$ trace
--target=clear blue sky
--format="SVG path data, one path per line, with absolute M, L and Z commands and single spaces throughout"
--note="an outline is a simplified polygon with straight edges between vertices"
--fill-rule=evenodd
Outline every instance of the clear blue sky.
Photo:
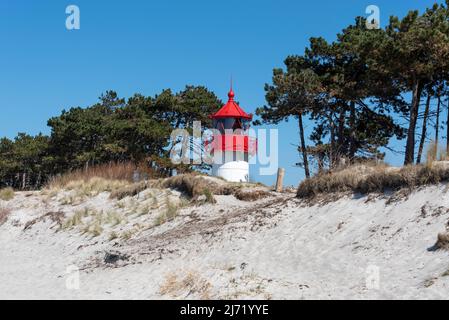
M 14 137 L 17 132 L 38 133 L 49 133 L 45 120 L 73 106 L 87 106 L 96 102 L 99 95 L 109 89 L 117 91 L 120 96 L 128 97 L 138 92 L 147 95 L 153 95 L 165 88 L 180 90 L 187 84 L 208 86 L 224 101 L 229 87 L 229 77 L 233 75 L 236 98 L 248 113 L 264 104 L 264 84 L 271 81 L 272 68 L 283 66 L 283 59 L 290 54 L 302 54 L 310 36 L 321 36 L 333 41 L 337 32 L 354 21 L 355 16 L 365 15 L 365 8 L 372 3 L 380 8 L 382 27 L 391 15 L 403 16 L 410 9 L 422 9 L 433 4 L 433 0 L 346 0 L 342 1 L 322 0 L 309 1 L 301 0 L 216 1 L 206 0 L 185 1 L 79 0 L 68 1 L 56 0 L 25 1 L 21 0 L 0 0 L 0 109 L 0 136 Z M 286 184 L 296 185 L 303 177 L 302 169 L 294 167 L 299 158 L 294 146 L 298 141 L 297 123 L 293 120 L 278 126 L 280 139 L 280 166 L 286 167 Z M 65 28 L 65 8 L 72 3 L 80 7 L 81 14 L 81 29 L 69 31 Z M 398 165 L 403 159 L 390 153 L 386 160 Z M 259 177 L 254 178 L 267 184 L 274 184 L 275 177 Z M 402 143 L 393 145 L 402 149 Z

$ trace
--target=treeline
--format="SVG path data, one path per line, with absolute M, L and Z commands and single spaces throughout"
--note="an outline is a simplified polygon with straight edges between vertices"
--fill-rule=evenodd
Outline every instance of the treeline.
M 421 13 L 412 10 L 402 19 L 392 16 L 384 29 L 367 29 L 365 19 L 361 18 L 338 34 L 335 41 L 329 42 L 320 37 L 311 39 L 303 55 L 293 55 L 285 58 L 285 68 L 273 70 L 272 83 L 265 86 L 267 104 L 256 111 L 260 118 L 256 123 L 277 123 L 294 117 L 298 120 L 300 164 L 304 168 L 306 177 L 310 176 L 314 167 L 318 172 L 345 164 L 372 159 L 382 160 L 392 138 L 405 141 L 405 151 L 391 150 L 403 153 L 405 165 L 422 162 L 425 143 L 432 140 L 438 145 L 443 137 L 442 129 L 446 126 L 446 141 L 449 151 L 449 112 L 447 112 L 449 92 L 449 0 L 442 4 L 437 4 Z M 211 125 L 208 115 L 216 111 L 222 104 L 215 94 L 204 87 L 187 86 L 184 90 L 174 93 L 170 90 L 164 90 L 158 95 L 148 97 L 137 94 L 127 100 L 118 97 L 115 92 L 109 91 L 102 95 L 99 102 L 87 108 L 73 108 L 47 121 L 52 134 L 32 136 L 21 133 L 13 140 L 4 138 L 0 140 L 0 187 L 9 186 L 20 189 L 35 188 L 43 184 L 52 176 L 77 169 L 113 162 L 143 163 L 160 174 L 169 175 L 173 169 L 187 170 L 191 167 L 174 166 L 169 159 L 169 140 L 172 129 L 188 127 L 195 119 L 205 126 Z M 310 119 L 312 124 L 311 133 L 306 141 L 303 119 Z M 434 148 L 434 158 L 438 150 Z
M 436 4 L 421 14 L 417 11 L 411 11 L 402 19 L 392 16 L 386 28 L 369 30 L 366 26 L 366 20 L 361 18 L 338 34 L 335 41 L 329 42 L 320 37 L 310 39 L 310 44 L 302 55 L 295 55 L 285 58 L 285 69 L 274 69 L 272 83 L 265 86 L 267 105 L 257 109 L 263 123 L 277 123 L 293 117 L 297 117 L 300 136 L 298 146 L 302 161 L 298 164 L 304 167 L 306 178 L 311 174 L 311 160 L 319 170 L 336 168 L 342 164 L 369 159 L 383 159 L 382 147 L 387 148 L 391 138 L 405 139 L 404 165 L 423 161 L 424 144 L 431 139 L 437 144 L 441 141 L 442 113 L 447 107 L 449 91 L 449 0 L 444 4 Z M 303 121 L 305 117 L 312 119 L 313 126 L 308 145 L 305 138 Z M 429 124 L 433 124 L 434 132 L 430 133 Z M 445 125 L 449 124 L 449 113 Z M 448 126 L 446 140 L 449 135 Z
M 170 90 L 165 90 L 157 95 L 148 97 L 137 94 L 127 100 L 118 97 L 116 92 L 108 91 L 102 95 L 99 102 L 86 108 L 75 107 L 63 112 L 60 116 L 49 119 L 47 124 L 51 129 L 50 136 L 41 135 L 31 136 L 21 132 L 14 140 L 4 138 L 0 140 L 0 187 L 9 186 L 18 189 L 30 189 L 42 186 L 50 177 L 70 171 L 106 163 L 129 162 L 139 165 L 143 163 L 162 175 L 167 175 L 175 168 L 179 170 L 189 170 L 187 166 L 174 166 L 169 159 L 170 135 L 173 129 L 189 127 L 193 121 L 201 121 L 204 126 L 211 125 L 208 115 L 218 110 L 222 103 L 215 94 L 200 86 L 188 86 L 183 90 L 175 94 Z

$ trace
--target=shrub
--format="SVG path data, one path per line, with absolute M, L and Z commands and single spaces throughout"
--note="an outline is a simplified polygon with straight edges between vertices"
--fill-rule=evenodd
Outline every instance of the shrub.
M 445 167 L 436 162 L 431 165 L 426 165 L 406 166 L 402 168 L 392 168 L 384 165 L 376 166 L 362 166 L 358 165 L 344 169 L 340 171 L 324 173 L 303 181 L 299 186 L 297 192 L 297 196 L 301 198 L 308 198 L 313 197 L 319 194 L 343 192 L 358 192 L 363 194 L 374 193 L 382 193 L 389 190 L 394 191 L 406 188 L 412 189 L 419 186 L 425 185 L 436 184 L 443 181 L 449 181 L 449 167 Z
M 13 189 L 8 187 L 9 188 L 6 188 L 0 189 L 0 199 L 6 201 L 8 201 L 14 198 L 14 191 Z
M 401 175 L 400 173 L 394 172 L 378 171 L 380 172 L 375 172 L 362 179 L 358 181 L 349 189 L 357 192 L 364 193 L 383 192 L 387 190 L 396 190 L 402 186 L 406 186 L 408 183 L 405 176 Z

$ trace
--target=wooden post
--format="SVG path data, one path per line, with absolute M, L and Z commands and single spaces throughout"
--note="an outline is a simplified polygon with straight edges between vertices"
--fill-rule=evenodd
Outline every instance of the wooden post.
M 285 174 L 285 170 L 284 168 L 280 168 L 278 169 L 276 185 L 275 191 L 278 192 L 282 192 L 283 188 L 283 179 Z

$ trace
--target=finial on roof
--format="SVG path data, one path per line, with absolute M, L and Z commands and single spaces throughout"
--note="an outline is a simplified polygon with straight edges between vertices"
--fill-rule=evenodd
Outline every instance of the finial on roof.
M 230 90 L 228 94 L 228 96 L 229 100 L 233 100 L 234 96 L 233 87 L 233 81 L 232 76 L 231 74 L 230 86 Z

